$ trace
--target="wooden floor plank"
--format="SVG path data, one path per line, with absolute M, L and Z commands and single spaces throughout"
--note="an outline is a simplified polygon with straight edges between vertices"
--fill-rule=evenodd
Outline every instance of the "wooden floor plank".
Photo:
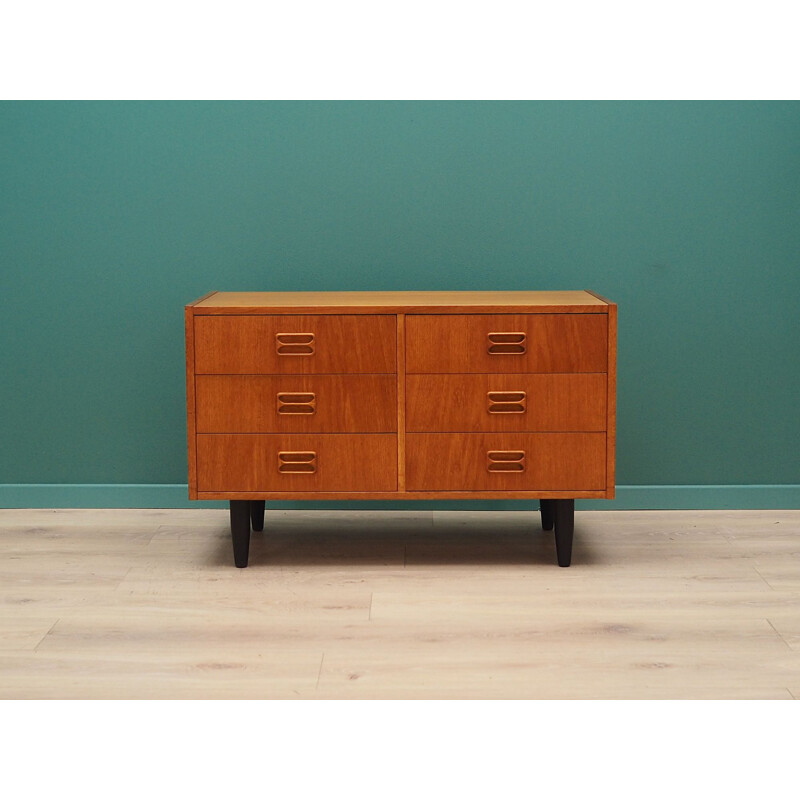
M 152 661 L 145 659 L 108 659 L 81 656 L 74 652 L 71 657 L 61 655 L 0 653 L 1 698 L 6 699 L 280 699 L 314 697 L 321 656 L 318 652 L 280 650 L 272 654 L 242 658 L 232 658 L 221 652 L 190 653 L 183 656 Z
M 50 616 L 40 617 L 36 615 L 27 614 L 18 618 L 6 615 L 0 616 L 0 651 L 27 650 L 34 650 L 41 642 L 58 621 L 56 617 Z
M 767 620 L 777 633 L 786 643 L 788 647 L 800 653 L 800 615 L 794 613 L 785 609 L 771 611 L 768 616 Z
M 268 511 L 265 532 L 252 535 L 250 568 L 233 568 L 226 510 L 0 510 L 0 698 L 602 698 L 791 699 L 800 695 L 800 512 L 577 512 L 573 567 L 556 568 L 552 532 L 542 532 L 537 512 L 437 512 Z

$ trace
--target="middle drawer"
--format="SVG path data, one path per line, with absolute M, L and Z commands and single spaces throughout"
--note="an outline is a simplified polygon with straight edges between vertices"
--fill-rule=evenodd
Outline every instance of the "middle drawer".
M 406 375 L 406 429 L 410 432 L 577 431 L 586 432 L 606 430 L 606 375 L 602 373 L 550 374 L 525 373 L 521 374 L 412 374 Z
M 395 375 L 196 375 L 196 428 L 198 433 L 260 433 L 281 432 L 376 433 L 397 431 L 396 382 Z

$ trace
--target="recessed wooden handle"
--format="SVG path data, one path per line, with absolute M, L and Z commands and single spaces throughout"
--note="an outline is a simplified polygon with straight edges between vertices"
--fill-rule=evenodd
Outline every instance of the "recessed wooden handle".
M 496 391 L 487 393 L 488 412 L 492 414 L 521 413 L 526 413 L 526 391 Z
M 525 469 L 525 451 L 487 451 L 487 470 L 491 472 L 523 472 Z
M 276 333 L 276 350 L 279 355 L 286 356 L 304 356 L 313 355 L 315 351 L 315 335 L 312 333 Z
M 487 334 L 488 342 L 487 352 L 492 355 L 505 354 L 524 354 L 526 351 L 526 332 L 491 332 Z
M 316 394 L 311 392 L 305 393 L 299 393 L 279 392 L 277 395 L 277 413 L 281 415 L 310 415 L 315 413 L 316 409 Z
M 278 451 L 278 471 L 281 473 L 316 473 L 316 451 Z

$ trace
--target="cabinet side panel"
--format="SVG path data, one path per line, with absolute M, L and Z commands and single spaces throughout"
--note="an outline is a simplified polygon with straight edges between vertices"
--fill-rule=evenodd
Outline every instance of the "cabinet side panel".
M 186 306 L 185 311 L 186 378 L 187 426 L 188 448 L 188 477 L 189 499 L 197 499 L 196 454 L 196 424 L 194 358 L 194 316 L 192 306 Z
M 608 413 L 606 442 L 607 458 L 606 485 L 606 497 L 612 500 L 615 496 L 615 451 L 616 429 L 616 387 L 617 355 L 617 304 L 610 304 L 608 310 L 608 334 L 607 401 L 607 415 Z
M 397 317 L 397 376 L 397 413 L 398 417 L 397 428 L 398 482 L 398 491 L 405 492 L 405 445 L 406 439 L 405 435 L 406 427 L 406 379 L 405 356 L 405 314 L 399 313 Z

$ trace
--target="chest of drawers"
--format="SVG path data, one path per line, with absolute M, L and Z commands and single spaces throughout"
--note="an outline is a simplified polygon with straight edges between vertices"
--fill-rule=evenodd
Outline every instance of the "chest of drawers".
M 538 499 L 544 528 L 555 530 L 558 564 L 570 565 L 575 498 L 613 498 L 615 485 L 616 304 L 586 291 L 520 292 L 213 292 L 185 307 L 186 335 L 189 499 L 229 501 L 235 565 L 247 566 L 250 532 L 263 529 L 265 500 Z

